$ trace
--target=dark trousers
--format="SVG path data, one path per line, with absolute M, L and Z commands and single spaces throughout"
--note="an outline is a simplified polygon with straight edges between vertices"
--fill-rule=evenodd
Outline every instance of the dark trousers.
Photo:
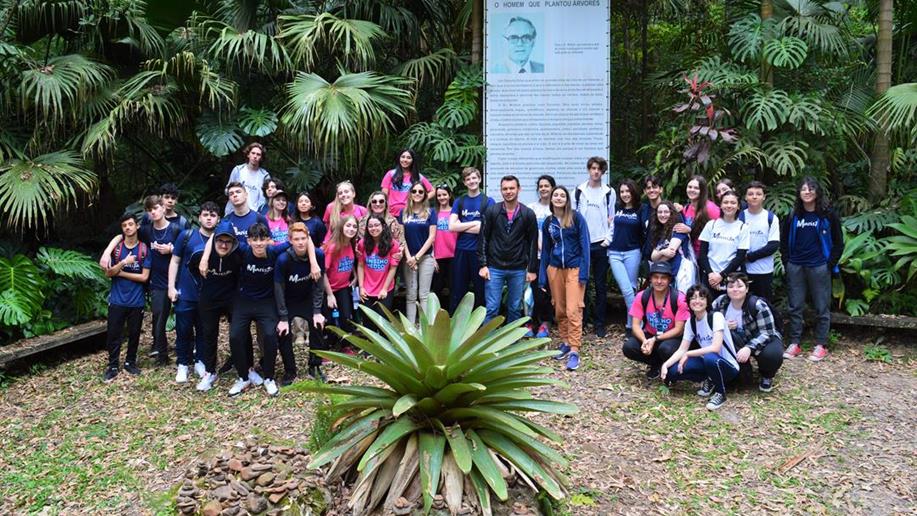
M 622 347 L 622 351 L 625 357 L 648 365 L 655 369 L 660 368 L 664 362 L 670 358 L 678 348 L 681 342 L 681 338 L 673 338 L 661 341 L 657 341 L 653 348 L 652 352 L 648 355 L 643 354 L 640 341 L 634 335 L 630 335 L 625 341 Z
M 474 307 L 484 306 L 485 300 L 484 288 L 485 290 L 484 279 L 479 276 L 480 266 L 476 251 L 466 251 L 457 249 L 453 258 L 452 267 L 452 282 L 450 286 L 450 312 L 454 312 L 463 297 L 467 291 L 468 283 L 472 283 L 472 290 L 475 300 Z
M 219 324 L 221 316 L 225 316 L 231 321 L 232 303 L 228 300 L 215 301 L 198 302 L 198 311 L 200 322 L 201 332 L 203 336 L 202 341 L 202 346 L 199 352 L 199 358 L 204 364 L 207 372 L 215 375 L 216 371 L 217 353 L 219 330 Z
M 389 310 L 392 310 L 393 298 L 392 292 L 388 294 L 385 298 L 371 297 L 373 296 L 368 297 L 365 303 L 366 306 L 385 318 L 386 316 L 381 307 L 383 306 Z M 382 333 L 374 323 L 367 318 L 365 321 L 365 326 L 370 329 L 382 334 Z
M 784 346 L 781 338 L 777 336 L 772 336 L 764 345 L 761 350 L 757 355 L 753 355 L 749 361 L 740 365 L 742 379 L 751 378 L 751 359 L 755 360 L 762 378 L 774 378 L 776 374 L 782 365 L 784 358 L 783 359 Z M 732 330 L 733 341 L 737 350 L 744 347 L 745 337 L 737 332 Z
M 176 322 L 175 326 L 176 336 L 175 343 L 177 365 L 191 365 L 194 360 L 202 360 L 203 343 L 204 339 L 200 316 L 197 302 L 185 301 L 180 299 L 175 305 L 175 314 Z
M 803 312 L 807 295 L 811 299 L 815 314 L 815 344 L 826 345 L 830 329 L 830 305 L 832 298 L 832 275 L 826 264 L 816 267 L 807 267 L 788 263 L 786 267 L 786 283 L 788 287 L 789 329 L 789 342 L 799 344 L 802 336 L 804 319 Z
M 289 322 L 295 317 L 299 317 L 307 322 L 309 330 L 309 345 L 308 366 L 320 366 L 323 360 L 312 352 L 314 350 L 326 350 L 327 347 L 321 330 L 314 325 L 313 318 L 312 307 L 310 303 L 304 303 L 300 304 L 288 304 Z M 289 376 L 295 376 L 297 373 L 293 344 L 292 332 L 289 332 L 279 339 L 279 349 L 284 369 L 285 374 Z
M 550 291 L 549 289 L 542 290 L 535 282 L 531 286 L 533 295 L 534 309 L 531 315 L 533 324 L 538 325 L 542 323 L 550 323 L 553 318 L 553 309 Z
M 606 318 L 607 306 L 607 279 L 609 267 L 608 248 L 601 246 L 601 242 L 591 243 L 590 252 L 590 266 L 595 288 L 595 298 L 592 315 L 592 322 L 597 327 L 604 327 Z
M 708 378 L 713 382 L 715 392 L 725 395 L 726 385 L 738 376 L 739 372 L 733 365 L 718 354 L 711 352 L 698 357 L 689 357 L 679 373 L 677 363 L 670 366 L 665 380 L 672 383 L 682 380 L 701 382 Z
M 168 353 L 168 343 L 166 335 L 166 324 L 170 314 L 171 305 L 171 301 L 168 297 L 166 290 L 150 290 L 152 321 L 152 334 L 153 340 L 152 351 L 159 351 L 159 360 L 164 360 Z
M 107 347 L 109 355 L 109 367 L 118 369 L 119 364 L 123 327 L 127 324 L 128 343 L 125 364 L 136 364 L 142 322 L 143 308 L 139 307 L 127 307 L 115 305 L 109 305 L 107 324 Z
M 750 282 L 749 288 L 750 292 L 756 296 L 765 298 L 769 301 L 773 301 L 773 290 L 772 286 L 773 280 L 773 273 L 767 274 L 748 274 Z
M 275 365 L 278 350 L 277 343 L 276 327 L 278 322 L 275 305 L 273 299 L 261 300 L 254 300 L 238 298 L 234 304 L 229 337 L 232 360 L 240 379 L 247 380 L 249 371 L 254 365 L 254 355 L 250 327 L 251 323 L 255 322 L 259 336 L 263 336 L 264 349 L 261 364 L 264 379 L 274 379 Z
M 431 286 L 431 292 L 437 295 L 439 299 L 441 307 L 447 307 L 451 306 L 451 298 L 445 298 L 445 289 L 449 288 L 451 296 L 451 290 L 452 258 L 436 259 L 438 270 L 434 274 Z
M 339 315 L 336 319 L 332 317 L 332 310 L 326 306 L 325 315 L 327 320 L 327 324 L 335 326 L 348 333 L 353 333 L 354 329 L 353 322 L 355 317 L 353 299 L 353 291 L 352 287 L 348 286 L 333 292 L 336 302 Z M 325 336 L 328 340 L 324 342 L 326 349 L 332 346 L 339 350 L 345 345 L 343 340 L 335 334 L 328 332 Z M 311 331 L 311 321 L 310 324 L 310 347 L 313 337 Z

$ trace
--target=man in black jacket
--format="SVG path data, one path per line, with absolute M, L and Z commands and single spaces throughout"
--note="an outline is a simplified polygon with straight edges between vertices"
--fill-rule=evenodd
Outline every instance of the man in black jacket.
M 521 306 L 525 284 L 536 279 L 538 268 L 538 227 L 535 213 L 529 208 L 517 201 L 521 183 L 515 176 L 509 175 L 501 178 L 501 191 L 504 201 L 488 207 L 483 215 L 478 246 L 478 256 L 481 266 L 479 274 L 486 282 L 485 288 L 486 322 L 497 316 L 499 312 L 504 284 L 507 288 L 507 322 L 511 322 L 521 317 Z

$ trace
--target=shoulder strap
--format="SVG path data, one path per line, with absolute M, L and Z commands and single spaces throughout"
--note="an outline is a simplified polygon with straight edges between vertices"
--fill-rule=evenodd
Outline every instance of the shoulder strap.
M 740 210 L 737 217 L 738 220 L 744 223 L 746 219 L 745 214 L 745 210 Z M 769 223 L 770 221 L 770 216 L 769 218 Z
M 605 195 L 605 199 L 606 211 L 610 206 L 610 197 L 612 192 L 611 188 Z
M 645 318 L 646 311 L 648 306 L 649 298 L 651 294 L 651 289 L 646 287 L 642 293 L 641 298 L 641 302 Z
M 574 210 L 578 210 L 579 208 L 580 200 L 582 192 L 579 188 L 580 187 L 576 187 L 575 190 L 574 199 L 575 197 L 575 203 Z
M 677 315 L 677 306 L 679 290 L 675 289 L 670 286 L 669 291 L 670 305 L 673 316 Z
M 193 234 L 194 229 L 190 228 L 183 231 L 182 236 L 182 248 L 183 252 L 186 252 L 187 246 Z
M 767 209 L 768 217 L 768 230 L 772 224 L 774 219 L 774 214 L 772 211 L 768 210 Z

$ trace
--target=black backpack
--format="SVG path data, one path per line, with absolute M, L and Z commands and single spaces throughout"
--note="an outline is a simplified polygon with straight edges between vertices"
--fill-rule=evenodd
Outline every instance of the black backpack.
M 673 314 L 677 314 L 678 291 L 674 289 L 673 290 L 670 285 L 668 295 L 671 309 Z M 641 295 L 641 304 L 643 308 L 644 316 L 645 317 L 650 297 L 652 294 L 652 288 L 645 288 Z
M 577 186 L 574 191 L 574 197 L 575 203 L 574 210 L 578 211 L 580 200 L 582 192 Z M 610 203 L 610 199 L 613 189 L 610 189 L 605 195 L 606 213 Z
M 696 341 L 697 338 L 697 322 L 696 318 L 692 314 L 689 320 L 692 332 Z M 712 331 L 713 320 L 713 316 L 714 312 L 711 310 L 707 310 L 706 314 L 706 318 L 708 326 Z M 733 349 L 729 347 L 725 341 L 725 336 L 722 345 L 729 353 L 733 358 L 737 360 L 736 354 Z M 730 331 L 728 328 L 725 328 L 723 332 Z
M 781 315 L 770 303 L 766 298 L 761 297 L 749 294 L 746 303 L 749 312 L 755 320 L 758 315 L 757 301 L 760 300 L 768 307 L 774 319 L 776 330 L 782 338 L 784 329 Z

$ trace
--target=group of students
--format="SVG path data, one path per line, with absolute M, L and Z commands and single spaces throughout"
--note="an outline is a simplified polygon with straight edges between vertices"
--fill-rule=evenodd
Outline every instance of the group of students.
M 536 181 L 538 199 L 526 206 L 518 200 L 523 184 L 512 174 L 500 179 L 500 203 L 481 192 L 482 172 L 469 166 L 460 174 L 467 193 L 455 199 L 448 185 L 433 186 L 419 171 L 417 156 L 409 149 L 402 151 L 364 207 L 356 203 L 356 190 L 348 180 L 340 183 L 320 219 L 316 214 L 317 203 L 308 191 L 293 197 L 262 167 L 266 149 L 257 143 L 245 147 L 246 162 L 232 170 L 223 217 L 215 202 L 201 204 L 196 228 L 174 211 L 179 192 L 172 184 L 145 200 L 143 219 L 122 215 L 120 232 L 103 253 L 100 264 L 112 281 L 109 316 L 107 381 L 118 375 L 122 330 L 127 323 L 129 338 L 124 370 L 135 375 L 141 320 L 148 290 L 152 312 L 153 356 L 168 364 L 165 324 L 173 305 L 175 314 L 176 382 L 188 383 L 192 369 L 200 377 L 197 390 L 211 390 L 219 374 L 234 368 L 238 378 L 229 391 L 233 396 L 257 384 L 273 395 L 297 377 L 294 345 L 309 344 L 308 376 L 324 380 L 320 358 L 310 352 L 334 345 L 350 351 L 336 335 L 323 332 L 326 322 L 353 333 L 357 304 L 391 309 L 400 270 L 403 279 L 406 318 L 413 324 L 433 294 L 453 311 L 465 292 L 473 292 L 477 306 L 486 306 L 486 321 L 505 311 L 507 322 L 529 314 L 528 337 L 547 337 L 554 322 L 561 342 L 556 356 L 571 371 L 579 368 L 587 283 L 594 281 L 593 328 L 597 337 L 606 336 L 606 279 L 609 267 L 629 309 L 624 356 L 647 364 L 649 378 L 705 380 L 701 393 L 710 396 L 709 409 L 725 402 L 725 386 L 753 356 L 762 374 L 761 390 L 769 391 L 783 358 L 801 354 L 802 310 L 808 294 L 816 311 L 816 347 L 810 358 L 819 361 L 827 354 L 831 273 L 843 247 L 838 219 L 828 207 L 819 183 L 808 177 L 801 183 L 794 214 L 781 225 L 774 214 L 762 208 L 766 193 L 763 183 L 749 183 L 743 202 L 727 180 L 716 184 L 718 204 L 708 200 L 706 179 L 697 175 L 688 182 L 684 206 L 662 199 L 662 183 L 653 176 L 643 181 L 645 202 L 635 182 L 623 179 L 615 190 L 606 185 L 607 161 L 597 156 L 587 160 L 588 179 L 571 191 L 546 174 Z M 779 249 L 786 267 L 790 307 L 790 345 L 785 351 L 771 302 L 774 253 Z M 217 370 L 218 328 L 222 316 L 230 320 L 230 360 Z M 649 287 L 638 292 L 640 269 L 648 270 Z M 279 383 L 275 378 L 278 351 L 285 371 Z M 256 368 L 254 341 L 262 353 Z

